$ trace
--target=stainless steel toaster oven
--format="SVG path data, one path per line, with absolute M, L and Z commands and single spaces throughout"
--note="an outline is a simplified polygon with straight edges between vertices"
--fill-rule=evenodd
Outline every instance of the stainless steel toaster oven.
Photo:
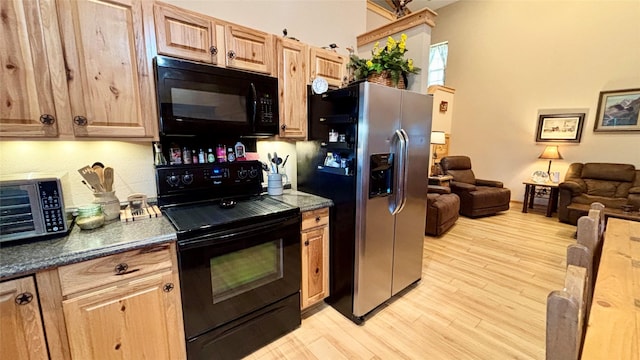
M 0 242 L 4 245 L 10 241 L 61 236 L 67 233 L 68 229 L 61 185 L 59 178 L 34 176 L 28 174 L 26 175 L 4 177 L 0 179 Z

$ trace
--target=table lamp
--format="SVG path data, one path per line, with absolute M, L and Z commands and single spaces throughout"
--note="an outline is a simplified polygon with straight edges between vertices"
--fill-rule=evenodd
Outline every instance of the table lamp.
M 444 131 L 432 131 L 431 134 L 430 142 L 433 146 L 433 165 L 431 169 L 432 176 L 440 175 L 439 166 L 434 162 L 437 158 L 437 154 L 436 145 L 441 145 L 446 144 L 446 140 Z
M 549 161 L 548 170 L 547 172 L 550 176 L 550 170 L 551 164 L 553 159 L 563 159 L 562 155 L 560 154 L 558 150 L 558 146 L 546 146 L 546 147 L 542 153 L 538 158 L 541 159 L 548 159 Z

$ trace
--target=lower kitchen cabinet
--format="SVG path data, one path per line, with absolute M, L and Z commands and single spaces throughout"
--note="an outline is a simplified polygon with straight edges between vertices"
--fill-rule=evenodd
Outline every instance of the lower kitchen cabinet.
M 152 246 L 63 266 L 38 273 L 36 277 L 38 285 L 49 349 L 52 359 L 186 359 L 186 347 L 184 333 L 176 249 L 173 243 Z
M 324 208 L 302 213 L 301 239 L 302 265 L 301 304 L 301 309 L 305 309 L 321 301 L 329 295 L 329 208 Z
M 3 359 L 28 359 L 32 360 L 39 359 L 48 359 L 47 349 L 38 299 L 34 280 L 33 276 L 11 280 L 0 283 L 0 354 Z
M 63 307 L 68 333 L 70 349 L 73 359 L 113 359 L 117 358 L 128 359 L 177 359 L 184 358 L 184 338 L 181 331 L 182 325 L 175 313 L 181 311 L 179 298 L 180 294 L 175 285 L 179 280 L 168 268 L 165 272 L 144 276 L 127 282 L 91 292 L 63 301 Z

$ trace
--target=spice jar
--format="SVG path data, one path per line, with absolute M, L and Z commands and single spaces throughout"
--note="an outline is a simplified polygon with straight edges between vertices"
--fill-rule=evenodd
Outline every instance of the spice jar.
M 97 228 L 103 225 L 105 221 L 105 218 L 102 212 L 102 207 L 98 204 L 89 204 L 89 205 L 78 207 L 78 215 L 76 219 L 76 223 L 81 229 L 85 230 L 89 230 Z
M 109 192 L 98 192 L 94 193 L 94 199 L 93 203 L 100 204 L 102 208 L 102 212 L 104 215 L 105 221 L 113 220 L 119 218 L 120 214 L 120 204 L 119 199 L 115 195 L 115 191 L 111 191 Z

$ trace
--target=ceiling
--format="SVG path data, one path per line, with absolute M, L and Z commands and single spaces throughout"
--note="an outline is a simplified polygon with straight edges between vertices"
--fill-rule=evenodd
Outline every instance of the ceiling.
M 413 12 L 424 9 L 426 7 L 432 10 L 437 10 L 437 9 L 445 6 L 457 1 L 458 0 L 412 0 L 408 3 L 407 8 Z M 392 2 L 389 0 L 368 0 L 387 9 L 393 12 L 395 11 L 390 4 Z

